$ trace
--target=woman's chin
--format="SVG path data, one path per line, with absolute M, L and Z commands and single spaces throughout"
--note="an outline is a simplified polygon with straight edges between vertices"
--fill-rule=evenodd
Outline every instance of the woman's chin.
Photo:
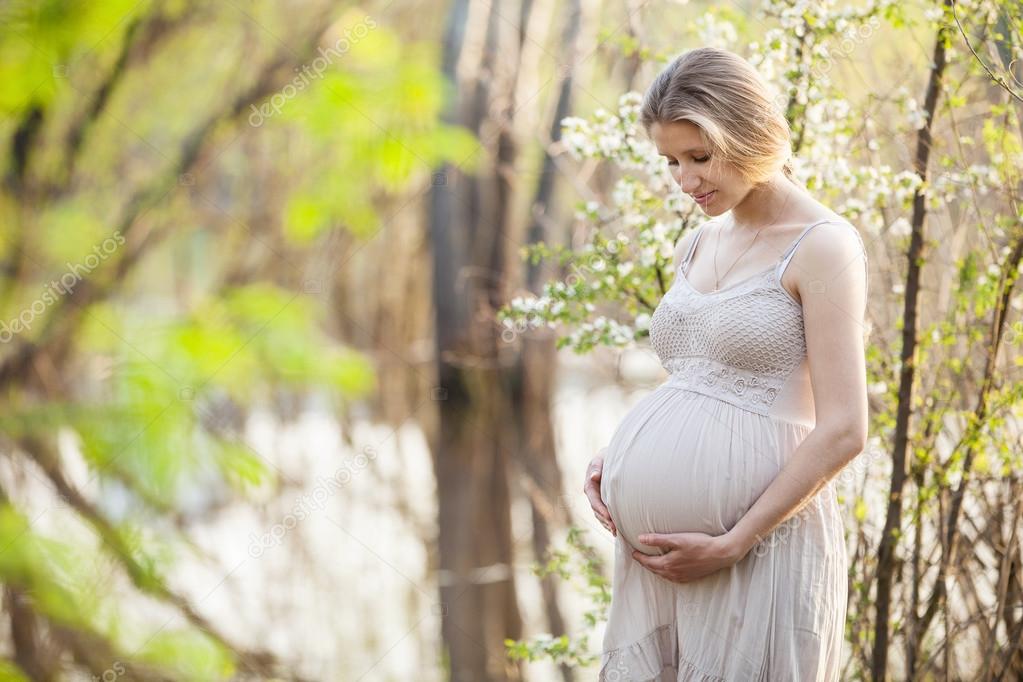
M 724 213 L 725 209 L 721 206 L 720 202 L 716 202 L 712 201 L 711 203 L 706 205 L 697 203 L 705 214 L 710 217 L 715 217 Z

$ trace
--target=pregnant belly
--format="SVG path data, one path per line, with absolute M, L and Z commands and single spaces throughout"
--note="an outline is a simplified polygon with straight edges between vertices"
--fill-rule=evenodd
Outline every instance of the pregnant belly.
M 663 386 L 646 397 L 627 414 L 618 427 L 606 451 L 601 483 L 601 496 L 621 536 L 637 550 L 654 556 L 662 550 L 639 542 L 638 536 L 645 533 L 702 532 L 717 536 L 730 530 L 772 481 L 784 463 L 773 420 L 708 396 Z

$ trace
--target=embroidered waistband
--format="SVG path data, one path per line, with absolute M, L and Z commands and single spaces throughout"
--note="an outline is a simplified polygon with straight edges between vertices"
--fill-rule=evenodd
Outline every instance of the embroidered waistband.
M 708 358 L 698 357 L 671 358 L 664 366 L 671 374 L 664 384 L 671 387 L 690 389 L 722 400 L 751 411 L 767 415 L 784 382 L 782 377 L 761 374 L 736 368 Z

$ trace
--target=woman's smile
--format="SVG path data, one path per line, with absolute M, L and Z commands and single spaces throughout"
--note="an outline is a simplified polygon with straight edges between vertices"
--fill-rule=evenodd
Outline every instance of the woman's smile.
M 708 203 L 711 198 L 716 194 L 716 190 L 715 190 L 702 194 L 692 196 L 700 205 L 704 205 Z

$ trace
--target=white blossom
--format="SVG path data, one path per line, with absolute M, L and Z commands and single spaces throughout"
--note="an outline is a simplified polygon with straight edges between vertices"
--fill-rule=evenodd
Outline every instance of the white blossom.
M 724 20 L 720 20 L 711 13 L 705 13 L 695 20 L 698 38 L 701 44 L 715 47 L 728 48 L 734 45 L 738 38 L 737 31 L 732 23 Z
M 889 225 L 888 230 L 893 236 L 902 237 L 910 235 L 912 231 L 912 227 L 909 221 L 904 217 L 899 217 Z

